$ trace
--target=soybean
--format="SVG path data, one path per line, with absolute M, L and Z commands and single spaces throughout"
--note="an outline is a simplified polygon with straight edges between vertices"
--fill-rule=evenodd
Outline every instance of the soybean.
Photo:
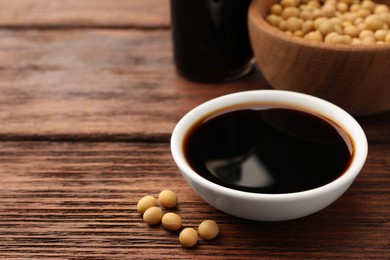
M 181 228 L 182 224 L 182 220 L 180 216 L 177 214 L 170 212 L 168 213 L 166 213 L 162 218 L 162 224 L 166 229 L 170 230 L 175 231 Z
M 321 22 L 318 27 L 319 32 L 324 36 L 330 33 L 335 31 L 335 25 L 330 20 L 326 20 L 322 22 Z
M 211 220 L 205 220 L 199 225 L 198 229 L 199 235 L 203 238 L 207 240 L 213 239 L 218 235 L 219 231 L 219 227 L 217 223 L 215 221 Z
M 147 195 L 140 199 L 137 204 L 137 211 L 142 214 L 149 208 L 150 208 L 157 205 L 157 201 L 156 200 L 153 196 L 149 195 Z
M 158 197 L 159 200 L 161 205 L 166 208 L 172 208 L 176 206 L 178 202 L 178 199 L 176 193 L 171 190 L 165 190 L 161 191 Z
M 154 225 L 160 223 L 162 218 L 163 214 L 162 210 L 158 207 L 151 207 L 145 211 L 143 216 L 144 222 L 148 224 L 149 225 Z
M 179 236 L 179 240 L 182 246 L 187 247 L 192 247 L 197 244 L 198 238 L 198 233 L 195 229 L 191 228 L 186 228 L 182 230 Z

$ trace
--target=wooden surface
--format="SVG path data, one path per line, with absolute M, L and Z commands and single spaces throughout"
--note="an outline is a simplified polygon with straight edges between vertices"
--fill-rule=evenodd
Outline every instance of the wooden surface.
M 358 118 L 368 137 L 370 150 L 367 162 L 356 182 L 338 201 L 319 213 L 297 220 L 277 223 L 255 222 L 235 218 L 212 208 L 190 189 L 180 175 L 170 155 L 169 140 L 171 132 L 177 121 L 191 108 L 213 97 L 242 90 L 270 88 L 258 71 L 239 81 L 223 84 L 198 84 L 185 80 L 176 74 L 172 61 L 168 1 L 157 0 L 127 1 L 50 1 L 30 0 L 10 1 L 0 0 L 0 151 L 0 257 L 6 259 L 52 258 L 57 259 L 155 259 L 170 258 L 181 259 L 214 258 L 225 259 L 272 258 L 305 259 L 309 258 L 390 259 L 390 113 Z M 186 250 L 178 244 L 178 234 L 166 231 L 162 226 L 148 227 L 135 209 L 138 199 L 147 194 L 155 195 L 167 188 L 177 191 L 180 203 L 174 211 L 180 214 L 186 227 L 196 227 L 203 219 L 214 219 L 220 224 L 221 232 L 219 238 L 208 242 L 201 240 L 196 248 Z

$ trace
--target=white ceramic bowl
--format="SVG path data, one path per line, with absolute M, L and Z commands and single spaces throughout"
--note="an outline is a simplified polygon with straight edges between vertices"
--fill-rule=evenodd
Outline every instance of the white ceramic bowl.
M 340 108 L 324 100 L 309 95 L 279 90 L 254 90 L 225 95 L 209 101 L 200 105 L 189 112 L 179 121 L 174 130 L 171 139 L 171 150 L 173 158 L 184 178 L 193 189 L 197 193 L 207 202 L 216 208 L 232 215 L 246 219 L 262 221 L 278 221 L 294 219 L 306 216 L 325 208 L 341 196 L 349 187 L 358 175 L 366 160 L 368 147 L 366 137 L 362 129 L 352 116 Z M 259 103 L 271 103 L 281 103 L 288 107 L 299 109 L 328 118 L 347 132 L 352 140 L 354 149 L 353 157 L 349 168 L 339 177 L 332 182 L 320 187 L 306 191 L 280 194 L 266 194 L 246 192 L 225 187 L 212 182 L 198 175 L 189 165 L 184 155 L 183 148 L 183 140 L 190 128 L 202 118 L 226 107 L 240 107 L 240 104 Z

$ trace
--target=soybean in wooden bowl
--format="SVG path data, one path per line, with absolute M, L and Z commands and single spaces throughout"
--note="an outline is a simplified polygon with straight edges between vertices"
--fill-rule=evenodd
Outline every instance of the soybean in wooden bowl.
M 313 95 L 329 101 L 341 107 L 353 115 L 369 115 L 390 110 L 390 44 L 345 44 L 314 41 L 290 34 L 271 25 L 266 19 L 272 5 L 279 2 L 275 0 L 254 0 L 250 7 L 248 15 L 248 24 L 252 47 L 256 57 L 257 63 L 263 75 L 273 88 L 277 89 L 294 91 Z M 374 2 L 390 5 L 390 0 Z

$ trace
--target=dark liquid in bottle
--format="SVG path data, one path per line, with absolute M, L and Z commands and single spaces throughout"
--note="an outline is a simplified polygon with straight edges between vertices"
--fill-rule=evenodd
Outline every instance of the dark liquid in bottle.
M 247 11 L 251 0 L 171 0 L 172 30 L 173 36 L 174 58 L 176 66 L 181 74 L 190 79 L 198 81 L 221 81 L 234 79 L 246 74 L 252 69 L 253 59 L 253 55 L 250 43 L 247 26 Z
M 213 182 L 233 189 L 251 192 L 272 194 L 298 192 L 320 187 L 336 179 L 349 167 L 353 151 L 352 144 L 347 134 L 336 125 L 323 118 L 304 112 L 292 109 L 279 108 L 263 109 L 254 110 L 250 109 L 238 110 L 207 118 L 192 127 L 185 138 L 184 147 L 185 156 L 192 168 L 203 177 Z

